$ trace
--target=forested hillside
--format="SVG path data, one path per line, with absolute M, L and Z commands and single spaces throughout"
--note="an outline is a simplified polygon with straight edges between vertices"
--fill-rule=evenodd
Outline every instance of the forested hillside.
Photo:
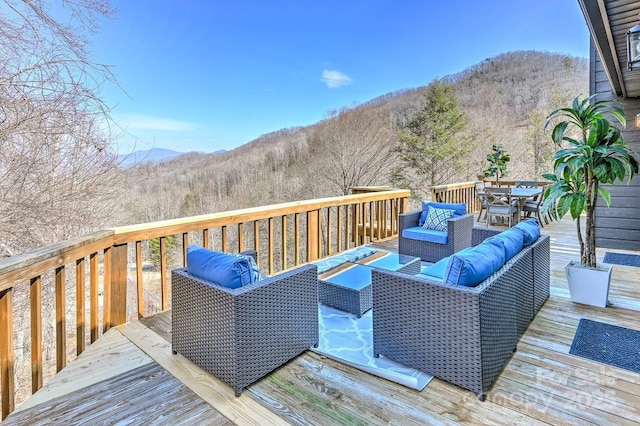
M 557 54 L 527 51 L 507 53 L 488 59 L 457 74 L 432 82 L 451 87 L 465 122 L 465 131 L 456 133 L 455 138 L 468 140 L 465 157 L 457 159 L 463 167 L 448 172 L 445 181 L 431 181 L 407 168 L 398 151 L 399 133 L 424 105 L 429 86 L 408 89 L 384 95 L 358 106 L 327 112 L 326 119 L 312 126 L 283 129 L 265 135 L 234 150 L 217 155 L 191 153 L 157 164 L 143 164 L 128 170 L 130 185 L 118 223 L 144 222 L 313 197 L 339 195 L 356 185 L 398 185 L 401 180 L 391 176 L 399 171 L 407 175 L 405 181 L 414 181 L 417 197 L 425 196 L 431 184 L 473 180 L 487 167 L 486 157 L 494 143 L 504 144 L 512 159 L 509 165 L 510 179 L 536 179 L 550 168 L 550 159 L 554 151 L 549 135 L 544 132 L 545 119 L 549 112 L 568 103 L 575 96 L 588 93 L 588 65 L 586 59 Z M 434 168 L 443 169 L 452 162 L 443 157 L 434 159 Z

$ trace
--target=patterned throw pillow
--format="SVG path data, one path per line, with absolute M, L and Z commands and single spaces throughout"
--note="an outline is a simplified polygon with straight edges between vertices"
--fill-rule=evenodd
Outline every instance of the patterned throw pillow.
M 452 216 L 455 211 L 451 209 L 442 209 L 436 208 L 429 206 L 426 218 L 422 228 L 447 232 L 447 220 Z

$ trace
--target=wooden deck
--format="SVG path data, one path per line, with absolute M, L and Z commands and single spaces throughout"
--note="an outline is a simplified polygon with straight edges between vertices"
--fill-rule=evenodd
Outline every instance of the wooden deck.
M 5 424 L 255 424 L 348 425 L 383 424 L 577 424 L 636 424 L 640 418 L 640 374 L 594 362 L 568 354 L 578 321 L 587 318 L 640 330 L 640 282 L 637 268 L 615 265 L 610 297 L 611 305 L 605 309 L 574 304 L 570 301 L 563 268 L 567 260 L 578 256 L 573 222 L 567 220 L 544 227 L 543 232 L 551 235 L 552 281 L 551 296 L 518 344 L 518 349 L 484 401 L 480 402 L 474 393 L 435 379 L 421 392 L 372 376 L 309 351 L 247 388 L 240 398 L 235 398 L 233 391 L 182 357 L 171 353 L 170 311 L 110 330 L 6 419 Z M 600 249 L 600 260 L 606 250 Z

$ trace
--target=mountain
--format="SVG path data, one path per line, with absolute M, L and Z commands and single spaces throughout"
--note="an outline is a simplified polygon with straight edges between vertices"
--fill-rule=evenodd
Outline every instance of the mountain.
M 122 155 L 119 156 L 119 163 L 124 167 L 126 167 L 141 163 L 150 162 L 156 163 L 175 158 L 184 154 L 185 153 L 161 148 L 152 148 L 154 149 L 137 151 L 130 154 Z M 225 150 L 220 150 L 210 153 L 212 154 L 219 154 L 225 152 Z
M 130 154 L 121 155 L 119 156 L 120 164 L 125 167 L 132 166 L 130 165 L 146 162 L 158 162 L 176 157 L 182 155 L 183 153 L 167 149 L 159 148 L 152 148 L 154 149 L 136 151 Z

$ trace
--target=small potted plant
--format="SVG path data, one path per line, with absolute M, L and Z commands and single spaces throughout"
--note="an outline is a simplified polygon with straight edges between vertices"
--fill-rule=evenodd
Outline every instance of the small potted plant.
M 577 236 L 580 248 L 580 262 L 572 261 L 566 267 L 567 276 L 572 300 L 597 306 L 605 307 L 607 302 L 612 265 L 604 264 L 598 265 L 596 261 L 595 210 L 599 195 L 609 206 L 611 199 L 610 192 L 599 184 L 610 184 L 632 178 L 638 171 L 639 162 L 637 154 L 632 151 L 624 140 L 620 130 L 612 119 L 625 127 L 626 123 L 623 110 L 615 102 L 609 101 L 592 102 L 593 96 L 581 100 L 577 96 L 570 107 L 555 110 L 547 118 L 545 129 L 551 123 L 557 121 L 552 133 L 552 140 L 561 148 L 553 155 L 555 174 L 543 174 L 544 178 L 553 182 L 546 191 L 543 210 L 556 219 L 562 218 L 568 212 L 576 222 Z M 604 281 L 602 284 L 597 284 L 592 274 L 601 274 Z M 581 226 L 581 217 L 584 213 L 586 222 L 584 236 Z M 589 274 L 589 278 L 584 278 L 583 273 Z
M 503 144 L 493 144 L 491 153 L 487 154 L 487 161 L 491 164 L 487 169 L 483 171 L 485 177 L 496 177 L 496 182 L 497 186 L 500 186 L 499 182 L 501 177 L 508 175 L 507 164 L 510 160 L 510 156 L 507 152 Z

